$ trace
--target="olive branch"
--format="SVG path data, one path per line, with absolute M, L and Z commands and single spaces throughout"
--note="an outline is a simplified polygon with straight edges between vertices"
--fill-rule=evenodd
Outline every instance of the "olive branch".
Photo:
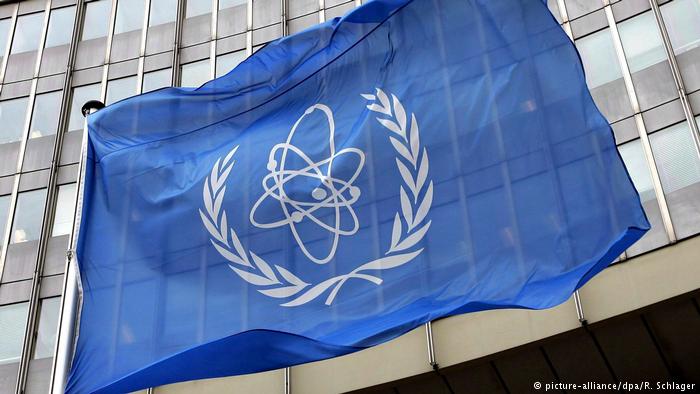
M 390 136 L 390 141 L 397 153 L 396 165 L 409 194 L 402 185 L 400 189 L 400 212 L 395 213 L 390 246 L 384 257 L 365 263 L 346 274 L 333 277 L 314 285 L 306 282 L 282 266 L 270 264 L 259 256 L 243 247 L 234 229 L 228 227 L 226 211 L 221 208 L 226 189 L 225 183 L 235 164 L 234 156 L 238 148 L 234 147 L 225 157 L 217 159 L 210 174 L 205 180 L 203 188 L 204 210 L 199 210 L 203 224 L 211 236 L 210 241 L 221 256 L 227 260 L 230 268 L 241 278 L 252 285 L 262 287 L 259 292 L 272 298 L 295 298 L 281 305 L 287 307 L 299 306 L 314 300 L 330 289 L 324 304 L 330 305 L 343 285 L 350 279 L 363 279 L 380 286 L 384 279 L 364 272 L 385 270 L 398 267 L 412 260 L 422 252 L 422 248 L 412 251 L 406 251 L 420 242 L 428 231 L 431 221 L 425 221 L 433 200 L 433 184 L 431 180 L 426 186 L 429 167 L 427 150 L 420 145 L 419 130 L 415 115 L 411 114 L 410 128 L 404 107 L 396 96 L 392 95 L 393 107 L 388 96 L 378 87 L 375 95 L 363 93 L 362 97 L 371 102 L 366 106 L 369 110 L 389 117 L 377 117 L 378 122 L 397 136 Z

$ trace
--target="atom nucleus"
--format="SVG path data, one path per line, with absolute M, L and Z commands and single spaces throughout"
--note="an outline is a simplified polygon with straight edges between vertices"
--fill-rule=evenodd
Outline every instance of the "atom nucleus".
M 335 143 L 335 129 L 332 111 L 325 105 L 317 104 L 309 108 L 305 112 L 294 125 L 287 138 L 286 142 L 277 144 L 270 151 L 267 168 L 271 172 L 262 179 L 264 192 L 252 207 L 250 214 L 250 222 L 255 226 L 261 228 L 274 228 L 288 225 L 297 243 L 305 255 L 312 261 L 318 264 L 324 264 L 330 261 L 335 254 L 340 235 L 354 235 L 359 228 L 358 218 L 352 206 L 359 198 L 361 193 L 360 189 L 353 185 L 364 165 L 365 154 L 357 148 L 346 148 L 336 152 Z M 317 110 L 321 111 L 326 116 L 329 132 L 329 157 L 319 161 L 314 161 L 303 150 L 292 144 L 292 139 L 299 125 L 305 117 Z M 333 234 L 332 244 L 327 254 L 320 258 L 310 253 L 296 226 L 306 218 L 324 230 Z M 264 201 L 271 198 L 277 201 L 282 212 L 283 219 L 270 222 L 262 222 L 256 219 L 256 211 Z M 311 199 L 307 201 L 291 197 L 285 190 L 285 185 L 300 177 L 313 181 L 306 183 L 316 185 L 310 192 Z M 356 155 L 359 163 L 347 180 L 334 176 L 333 162 L 344 155 Z M 332 226 L 319 218 L 316 213 L 323 209 L 330 209 L 333 214 Z M 302 163 L 301 168 L 288 168 L 287 159 L 293 156 Z M 349 216 L 351 223 L 343 219 Z

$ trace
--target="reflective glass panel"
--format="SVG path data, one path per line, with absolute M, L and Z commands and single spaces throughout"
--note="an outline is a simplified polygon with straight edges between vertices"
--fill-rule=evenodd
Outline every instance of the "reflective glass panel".
M 55 134 L 57 130 L 60 111 L 61 107 L 62 91 L 46 93 L 36 95 L 30 128 L 29 138 L 35 138 Z
M 203 0 L 205 1 L 199 0 L 186 0 L 186 18 L 191 18 L 200 15 L 211 13 L 211 9 L 212 1 Z
M 167 23 L 174 22 L 176 18 L 177 12 L 177 0 L 151 0 L 149 22 L 149 26 L 154 26 Z
M 0 334 L 0 364 L 4 364 L 18 362 L 20 357 L 24 338 L 24 333 L 28 312 L 29 302 L 24 302 L 15 304 L 0 306 Z
M 634 256 L 667 244 L 668 240 L 661 215 L 660 209 L 656 197 L 649 169 L 640 140 L 638 139 L 622 145 L 618 147 L 619 151 L 637 191 L 639 192 L 642 205 L 649 220 L 652 228 L 637 242 L 627 250 L 628 256 Z
M 109 20 L 111 9 L 111 2 L 107 0 L 100 0 L 102 1 L 90 2 L 86 6 L 83 29 L 81 40 L 87 40 L 107 36 L 109 28 Z
M 59 185 L 56 201 L 52 231 L 51 236 L 57 236 L 70 234 L 73 224 L 73 219 L 75 203 L 76 184 Z
M 75 12 L 75 7 L 64 7 L 66 8 L 55 9 L 51 11 L 49 24 L 45 46 L 46 48 L 70 44 L 73 27 Z
M 9 30 L 11 26 L 11 18 L 8 18 L 0 20 L 0 58 L 4 57 L 8 42 L 9 38 Z
M 650 141 L 661 181 L 670 211 L 675 230 L 680 239 L 700 232 L 700 159 L 688 122 L 683 122 L 650 135 Z
M 161 88 L 170 86 L 171 84 L 172 73 L 170 68 L 166 69 L 149 72 L 144 74 L 143 85 L 142 89 L 144 93 L 155 90 Z
M 223 9 L 228 8 L 244 5 L 247 5 L 247 0 L 219 0 L 219 9 Z
M 696 0 L 675 0 L 661 6 L 662 15 L 675 53 L 679 54 L 700 46 L 700 1 Z
M 20 243 L 39 239 L 41 229 L 44 206 L 46 195 L 46 189 L 37 190 L 19 193 L 13 221 L 11 237 L 11 243 Z
M 36 51 L 39 46 L 43 26 L 44 16 L 43 12 L 26 15 L 18 17 L 11 49 L 11 53 L 18 53 Z
M 622 74 L 614 47 L 611 33 L 609 29 L 605 29 L 577 40 L 576 44 L 581 56 L 586 74 L 587 85 L 592 89 L 618 79 L 622 78 Z
M 617 147 L 620 153 L 635 186 L 643 202 L 651 200 L 656 198 L 654 192 L 653 185 L 648 166 L 641 145 L 640 140 L 635 140 Z
M 84 119 L 81 112 L 81 109 L 84 103 L 93 99 L 99 99 L 101 93 L 100 88 L 100 84 L 93 84 L 91 85 L 87 85 L 74 88 L 73 91 L 71 103 L 68 131 L 78 130 L 83 128 Z
M 210 70 L 209 59 L 182 65 L 181 72 L 181 86 L 186 87 L 197 87 L 206 82 L 210 79 Z
M 9 194 L 4 196 L 0 196 L 0 240 L 4 240 L 7 221 L 8 220 L 11 197 Z M 0 252 L 4 247 L 4 243 L 0 241 Z
M 119 0 L 117 4 L 117 12 L 115 24 L 115 34 L 142 29 L 145 9 L 145 0 Z
M 222 55 L 216 57 L 216 76 L 217 78 L 226 74 L 237 66 L 241 62 L 246 59 L 246 54 L 245 50 Z
M 108 81 L 107 85 L 106 104 L 108 105 L 134 95 L 136 94 L 137 82 L 136 75 L 131 77 L 124 78 Z
M 53 356 L 54 347 L 56 339 L 61 298 L 59 297 L 41 299 L 40 313 L 33 359 L 48 358 Z
M 0 102 L 0 123 L 3 127 L 0 127 L 0 143 L 8 143 L 18 141 L 22 138 L 22 134 L 25 122 L 28 100 L 27 96 L 26 97 L 3 101 Z
M 656 64 L 666 59 L 662 39 L 658 30 L 655 18 L 651 11 L 645 13 L 625 21 L 618 24 L 619 33 L 631 72 L 634 73 Z

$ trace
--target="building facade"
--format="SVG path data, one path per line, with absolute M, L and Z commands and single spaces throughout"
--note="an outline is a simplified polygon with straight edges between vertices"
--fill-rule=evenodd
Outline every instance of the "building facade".
M 639 192 L 652 227 L 649 233 L 564 305 L 545 311 L 501 310 L 457 316 L 432 323 L 429 336 L 423 327 L 387 344 L 341 358 L 247 376 L 184 383 L 151 389 L 157 393 L 200 392 L 321 393 L 360 390 L 364 392 L 519 392 L 535 383 L 569 382 L 582 379 L 620 381 L 641 375 L 682 383 L 700 380 L 700 317 L 700 134 L 700 0 L 549 0 L 549 8 L 579 49 L 593 98 L 612 125 L 619 151 Z M 80 106 L 95 98 L 109 104 L 129 96 L 167 86 L 195 86 L 225 73 L 269 41 L 341 15 L 363 2 L 358 0 L 28 0 L 0 4 L 0 324 L 0 393 L 46 393 L 51 387 L 68 247 L 73 225 L 83 122 Z

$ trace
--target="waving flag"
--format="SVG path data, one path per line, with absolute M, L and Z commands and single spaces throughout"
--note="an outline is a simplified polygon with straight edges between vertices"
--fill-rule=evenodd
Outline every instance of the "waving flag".
M 611 130 L 590 97 L 577 52 L 541 0 L 404 1 L 374 0 L 343 17 L 267 45 L 231 72 L 198 88 L 169 88 L 121 101 L 90 116 L 88 157 L 78 255 L 83 293 L 78 342 L 67 390 L 72 393 L 131 391 L 178 381 L 258 372 L 342 355 L 388 341 L 428 321 L 445 316 L 493 308 L 546 308 L 560 304 L 650 228 L 615 146 Z

